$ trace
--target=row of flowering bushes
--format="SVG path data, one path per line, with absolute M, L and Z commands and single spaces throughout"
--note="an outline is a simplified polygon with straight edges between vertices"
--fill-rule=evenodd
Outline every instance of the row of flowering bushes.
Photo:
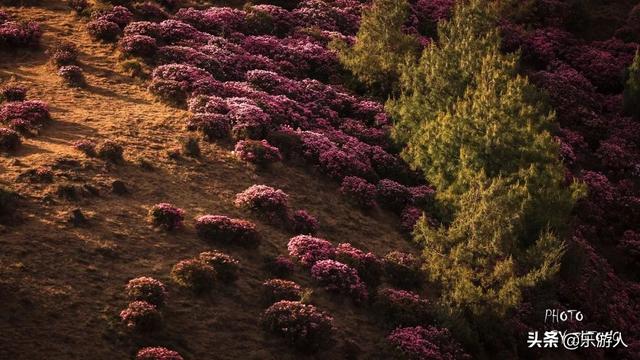
M 13 20 L 12 17 L 5 12 L 0 11 L 0 49 L 6 50 L 8 49 L 23 48 L 38 47 L 42 35 L 42 31 L 38 23 L 32 21 L 24 22 Z
M 27 89 L 21 86 L 7 85 L 0 90 L 0 99 L 2 102 L 0 105 L 0 152 L 13 152 L 19 148 L 22 142 L 20 134 L 31 133 L 40 129 L 51 120 L 48 104 L 42 101 L 34 100 L 27 100 Z M 3 17 L 0 12 L 0 19 Z

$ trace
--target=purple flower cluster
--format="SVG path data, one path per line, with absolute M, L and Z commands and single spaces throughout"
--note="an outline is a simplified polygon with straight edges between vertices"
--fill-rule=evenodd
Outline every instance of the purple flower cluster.
M 182 356 L 178 352 L 162 347 L 146 347 L 141 349 L 137 352 L 135 360 L 184 360 Z
M 25 22 L 14 21 L 9 18 L 11 17 L 2 11 L 0 14 L 0 48 L 9 49 L 25 47 L 38 47 L 42 35 L 42 31 L 39 24 L 31 21 Z
M 79 52 L 75 44 L 71 43 L 62 43 L 54 48 L 51 54 L 51 59 L 53 63 L 57 66 L 63 66 L 72 65 L 76 64 Z
M 235 202 L 236 206 L 242 207 L 256 212 L 264 216 L 270 220 L 281 220 L 287 218 L 288 210 L 288 195 L 281 190 L 264 185 L 253 185 L 244 191 L 236 195 Z
M 133 301 L 128 306 L 128 307 L 120 312 L 120 317 L 123 323 L 130 329 L 137 332 L 148 332 L 156 330 L 162 326 L 162 317 L 156 306 L 145 301 Z
M 89 33 L 94 39 L 106 41 L 108 42 L 115 41 L 121 32 L 121 28 L 116 23 L 106 20 L 102 19 L 99 19 L 88 22 L 86 26 Z
M 280 161 L 282 157 L 278 148 L 271 145 L 265 140 L 240 140 L 235 146 L 234 152 L 238 157 L 244 161 L 253 163 L 260 166 L 266 166 L 272 163 Z
M 176 207 L 171 204 L 167 203 L 160 203 L 153 206 L 149 213 L 152 219 L 153 225 L 157 226 L 170 231 L 177 229 L 181 227 L 184 219 L 184 210 Z
M 155 39 L 152 37 L 144 35 L 131 35 L 129 36 L 125 36 L 120 40 L 118 45 L 122 53 L 127 56 L 150 57 L 154 55 L 158 49 L 158 47 Z
M 333 260 L 322 260 L 315 262 L 311 269 L 311 276 L 329 291 L 341 293 L 349 295 L 355 302 L 362 302 L 368 300 L 368 292 L 366 286 L 361 280 L 356 270 L 343 263 Z
M 290 216 L 288 222 L 289 226 L 294 233 L 301 234 L 307 234 L 311 235 L 315 234 L 318 230 L 319 226 L 319 221 L 305 210 L 301 209 L 294 212 Z
M 99 11 L 92 14 L 93 20 L 98 20 L 111 22 L 116 24 L 122 29 L 133 20 L 133 15 L 130 10 L 123 6 L 115 6 L 109 10 L 103 11 Z
M 418 326 L 414 327 L 408 327 L 398 328 L 391 332 L 387 340 L 394 350 L 396 356 L 411 360 L 434 359 L 448 359 L 452 360 L 465 359 L 470 359 L 470 356 L 465 353 L 457 342 L 452 337 L 449 331 L 445 328 L 438 328 L 431 326 L 425 327 Z
M 385 323 L 392 327 L 403 326 L 413 326 L 422 324 L 428 321 L 431 308 L 430 304 L 426 299 L 422 299 L 419 295 L 410 291 L 392 289 L 391 287 L 378 291 L 375 303 L 376 313 L 380 315 Z
M 27 131 L 40 128 L 46 124 L 51 119 L 48 106 L 45 102 L 34 100 L 30 100 L 28 101 L 10 102 L 3 104 L 0 108 L 0 123 L 7 125 L 11 128 L 18 131 Z
M 72 86 L 81 86 L 85 84 L 85 78 L 82 70 L 83 69 L 76 65 L 67 65 L 61 66 L 58 70 L 58 75 L 62 78 L 64 82 Z
M 230 218 L 222 215 L 204 215 L 196 219 L 196 230 L 199 237 L 208 241 L 241 246 L 244 247 L 255 247 L 259 245 L 260 241 L 260 237 L 256 229 L 255 224 L 246 220 Z
M 395 211 L 400 211 L 405 208 L 406 205 L 411 204 L 413 200 L 411 192 L 407 187 L 395 181 L 387 179 L 383 179 L 378 182 L 376 190 L 377 192 L 377 198 L 380 205 Z
M 305 267 L 311 267 L 317 262 L 322 260 L 333 259 L 335 258 L 335 250 L 330 242 L 326 240 L 308 235 L 299 235 L 290 239 L 287 246 L 289 253 L 289 255 L 295 258 Z
M 376 186 L 359 177 L 349 176 L 343 179 L 340 190 L 342 194 L 349 198 L 351 200 L 357 205 L 365 209 L 369 209 L 375 207 L 376 203 Z
M 327 345 L 334 331 L 333 322 L 333 318 L 326 313 L 318 310 L 315 306 L 305 304 L 295 301 L 290 301 L 284 300 L 275 303 L 265 310 L 262 316 L 262 324 L 265 330 L 282 337 L 290 344 L 297 349 L 308 352 L 314 352 Z
M 265 304 L 272 304 L 276 302 L 284 300 L 295 301 L 300 301 L 303 294 L 303 290 L 301 286 L 292 281 L 280 279 L 271 279 L 266 281 L 262 284 L 263 288 L 263 299 Z
M 375 287 L 380 283 L 380 279 L 383 272 L 381 260 L 374 254 L 370 252 L 365 252 L 352 246 L 350 243 L 341 243 L 336 248 L 336 259 L 341 262 L 357 270 L 360 277 L 365 283 L 371 287 Z
M 161 282 L 155 279 L 148 277 L 138 277 L 129 281 L 125 288 L 128 298 L 132 301 L 144 301 L 156 306 L 161 306 L 166 302 L 167 292 L 165 285 Z

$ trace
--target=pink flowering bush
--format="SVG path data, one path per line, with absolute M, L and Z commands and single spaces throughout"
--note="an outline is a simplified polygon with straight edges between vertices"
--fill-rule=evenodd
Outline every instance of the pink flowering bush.
M 413 326 L 426 323 L 428 322 L 431 309 L 430 303 L 426 299 L 422 299 L 419 295 L 410 291 L 387 288 L 378 291 L 374 305 L 376 312 L 388 326 L 394 327 L 401 326 Z
M 392 354 L 402 359 L 414 360 L 431 359 L 471 359 L 453 338 L 448 329 L 444 328 L 438 328 L 431 326 L 425 327 L 418 326 L 412 327 L 397 328 L 388 335 L 386 339 L 392 348 Z
M 135 360 L 184 360 L 182 356 L 178 352 L 162 347 L 146 347 L 141 349 L 137 352 Z
M 294 270 L 294 264 L 288 257 L 281 255 L 274 257 L 267 257 L 265 260 L 265 267 L 267 271 L 271 274 L 281 278 L 290 276 Z
M 209 241 L 235 245 L 246 247 L 254 247 L 258 246 L 260 242 L 260 238 L 255 225 L 251 222 L 239 219 L 235 219 L 220 215 L 205 215 L 196 219 L 196 230 L 199 237 L 205 240 Z
M 203 10 L 198 10 L 191 8 L 180 9 L 175 15 L 176 19 L 189 24 L 201 31 L 217 35 L 230 34 L 236 32 L 244 27 L 244 21 L 245 13 L 241 10 L 225 7 L 213 7 Z
M 214 113 L 197 113 L 190 117 L 187 124 L 187 129 L 191 131 L 200 131 L 209 142 L 216 139 L 221 139 L 229 137 L 231 129 L 231 123 L 229 119 L 226 115 Z
M 311 267 L 318 261 L 330 259 L 335 259 L 335 250 L 330 242 L 326 240 L 308 235 L 299 235 L 290 239 L 287 246 L 290 255 L 296 259 L 305 267 Z
M 239 158 L 244 161 L 253 163 L 260 166 L 266 166 L 272 163 L 280 161 L 282 157 L 278 148 L 271 145 L 265 140 L 242 140 L 236 143 L 234 151 Z
M 408 204 L 412 203 L 412 195 L 409 189 L 403 185 L 388 179 L 384 179 L 379 181 L 376 187 L 377 193 L 377 198 L 380 205 L 394 211 L 400 211 Z
M 402 230 L 408 233 L 412 233 L 415 225 L 421 217 L 423 213 L 422 209 L 412 206 L 408 206 L 404 209 L 403 209 L 400 216 L 401 220 L 401 226 Z
M 162 325 L 162 317 L 156 306 L 145 301 L 134 301 L 129 304 L 128 307 L 120 312 L 120 317 L 123 323 L 130 329 L 137 332 L 150 332 L 159 329 Z
M 217 275 L 215 269 L 210 265 L 200 259 L 187 259 L 179 262 L 172 268 L 171 277 L 177 284 L 183 287 L 189 288 L 198 293 L 209 291 L 215 284 Z
M 31 21 L 27 22 L 22 22 L 10 20 L 7 15 L 4 18 L 0 20 L 0 48 L 7 49 L 31 47 L 38 47 L 42 35 L 42 31 L 39 24 Z
M 388 281 L 396 286 L 404 288 L 412 288 L 420 285 L 423 279 L 423 275 L 420 266 L 420 260 L 411 254 L 397 251 L 392 251 L 383 257 L 383 262 L 385 274 Z
M 356 270 L 343 263 L 333 260 L 322 260 L 315 262 L 311 269 L 311 276 L 329 291 L 347 294 L 357 302 L 367 301 L 368 297 L 368 292 L 366 287 L 360 278 Z
M 116 24 L 122 29 L 133 20 L 133 14 L 126 7 L 122 6 L 115 6 L 109 10 L 96 12 L 97 13 L 92 14 L 92 17 L 97 20 L 108 21 Z
M 36 129 L 40 128 L 46 124 L 51 119 L 48 106 L 45 102 L 34 100 L 27 101 L 9 102 L 3 104 L 0 108 L 0 122 L 7 125 L 17 131 Z
M 271 279 L 266 281 L 262 284 L 263 290 L 262 296 L 265 304 L 272 304 L 276 302 L 284 300 L 295 301 L 300 301 L 303 294 L 303 290 L 301 286 L 292 281 L 280 279 Z
M 143 35 L 130 35 L 122 37 L 119 43 L 119 47 L 122 53 L 127 56 L 135 56 L 144 58 L 153 56 L 156 52 L 158 48 L 157 43 L 155 39 L 149 36 Z
M 78 140 L 73 143 L 74 150 L 75 149 L 79 151 L 90 157 L 93 157 L 97 155 L 96 150 L 96 146 L 94 142 L 90 140 Z
M 101 40 L 109 42 L 115 41 L 121 32 L 121 28 L 114 22 L 102 19 L 97 19 L 87 23 L 87 29 L 89 33 L 93 38 L 97 40 Z
M 318 310 L 315 306 L 305 304 L 295 301 L 289 301 L 283 300 L 272 305 L 263 313 L 261 321 L 265 330 L 284 338 L 288 343 L 298 350 L 308 352 L 314 352 L 328 345 L 328 343 L 334 331 L 333 322 L 333 318 L 324 312 Z
M 375 201 L 377 195 L 376 190 L 376 186 L 359 177 L 353 176 L 347 176 L 342 181 L 340 192 L 347 197 L 357 205 L 365 209 L 369 209 L 375 207 L 376 202 Z
M 138 277 L 129 281 L 125 288 L 128 298 L 132 301 L 144 301 L 156 306 L 161 306 L 165 303 L 167 295 L 167 289 L 163 283 L 155 279 L 148 277 Z
M 21 144 L 21 140 L 19 134 L 15 131 L 11 129 L 7 128 L 0 128 L 0 151 L 9 152 L 15 151 L 19 148 Z
M 352 246 L 350 243 L 340 243 L 335 250 L 337 260 L 357 270 L 359 276 L 365 283 L 371 287 L 376 287 L 379 283 L 383 272 L 381 260 L 374 254 L 370 252 L 365 252 Z
M 220 251 L 213 250 L 200 253 L 198 256 L 199 259 L 213 267 L 215 269 L 218 279 L 226 283 L 231 283 L 237 280 L 239 269 L 239 261 L 231 256 Z
M 85 84 L 85 78 L 82 70 L 79 66 L 73 65 L 67 65 L 65 66 L 61 66 L 58 70 L 58 74 L 63 80 L 66 84 L 73 86 L 81 86 Z
M 221 115 L 229 113 L 229 109 L 224 99 L 220 97 L 216 96 L 199 95 L 191 98 L 188 102 L 188 109 L 191 113 L 196 114 L 219 114 Z
M 149 213 L 151 217 L 153 225 L 170 231 L 182 227 L 183 222 L 184 218 L 184 210 L 176 207 L 171 204 L 167 203 L 160 203 L 153 206 Z
M 244 191 L 236 195 L 235 201 L 235 205 L 241 207 L 254 211 L 265 216 L 271 220 L 279 220 L 286 219 L 288 212 L 288 195 L 281 190 L 264 185 L 253 185 Z
M 76 64 L 79 52 L 75 44 L 71 43 L 62 43 L 55 47 L 51 54 L 51 59 L 53 63 L 57 66 L 61 66 L 72 65 Z
M 129 23 L 124 29 L 123 32 L 123 36 L 130 36 L 137 35 L 148 36 L 157 40 L 160 36 L 160 25 L 149 21 L 137 21 Z
M 315 234 L 318 230 L 319 226 L 319 221 L 305 210 L 301 209 L 294 212 L 290 215 L 288 223 L 290 228 L 294 233 L 301 234 L 307 234 L 311 235 Z

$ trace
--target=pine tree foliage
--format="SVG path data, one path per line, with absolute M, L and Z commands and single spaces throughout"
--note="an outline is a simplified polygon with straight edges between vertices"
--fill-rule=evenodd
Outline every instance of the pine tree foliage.
M 403 32 L 404 25 L 407 20 L 409 8 L 408 0 L 374 0 L 369 8 L 363 10 L 360 27 L 354 45 L 350 47 L 345 42 L 335 41 L 331 44 L 334 49 L 338 50 L 339 59 L 345 68 L 351 71 L 354 76 L 376 94 L 385 96 L 392 92 L 398 81 L 400 72 L 400 65 L 404 63 L 406 58 L 415 59 L 418 49 L 418 43 L 416 38 Z
M 625 113 L 631 116 L 635 119 L 640 119 L 640 50 L 637 50 L 633 61 L 627 71 L 627 79 L 624 91 L 624 107 Z

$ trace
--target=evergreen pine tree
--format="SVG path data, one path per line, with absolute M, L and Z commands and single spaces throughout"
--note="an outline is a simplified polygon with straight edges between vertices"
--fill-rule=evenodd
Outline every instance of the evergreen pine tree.
M 625 84 L 624 95 L 624 110 L 626 114 L 631 116 L 635 119 L 640 119 L 640 50 L 637 50 L 633 62 L 627 70 L 627 80 Z

